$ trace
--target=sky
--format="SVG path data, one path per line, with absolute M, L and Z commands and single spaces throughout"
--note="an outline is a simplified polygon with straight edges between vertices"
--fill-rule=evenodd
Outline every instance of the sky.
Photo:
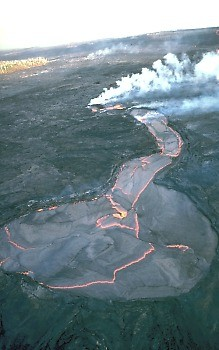
M 169 30 L 215 27 L 219 26 L 218 6 L 216 0 L 201 1 L 195 0 L 124 0 L 9 0 L 2 0 L 0 7 L 0 50 L 32 47 L 53 46 L 63 44 L 67 44 L 84 41 L 91 41 L 104 38 L 116 38 Z

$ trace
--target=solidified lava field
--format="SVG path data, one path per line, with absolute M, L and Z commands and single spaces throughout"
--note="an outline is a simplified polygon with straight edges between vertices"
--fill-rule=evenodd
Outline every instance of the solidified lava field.
M 6 349 L 146 349 L 218 349 L 218 260 L 217 243 L 218 221 L 218 124 L 219 38 L 217 28 L 204 29 L 150 34 L 143 36 L 46 49 L 32 49 L 15 52 L 0 52 L 0 59 L 24 59 L 41 56 L 48 58 L 48 65 L 1 76 L 1 175 L 0 179 L 1 211 L 0 251 L 1 321 L 0 346 Z

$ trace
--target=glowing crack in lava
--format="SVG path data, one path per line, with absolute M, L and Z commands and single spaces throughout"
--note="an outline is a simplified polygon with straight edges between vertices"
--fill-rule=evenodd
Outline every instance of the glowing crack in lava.
M 154 111 L 149 112 L 144 109 L 134 109 L 129 113 L 146 126 L 155 139 L 160 150 L 157 154 L 132 160 L 122 166 L 117 176 L 114 186 L 104 195 L 91 201 L 69 204 L 43 209 L 15 220 L 0 230 L 0 265 L 3 270 L 14 272 L 29 276 L 42 285 L 53 290 L 68 290 L 75 294 L 100 298 L 121 299 L 130 299 L 176 295 L 190 290 L 204 274 L 208 268 L 214 255 L 217 242 L 216 236 L 207 218 L 197 210 L 195 206 L 184 194 L 156 185 L 153 181 L 157 173 L 171 164 L 173 159 L 179 156 L 183 143 L 179 134 L 168 125 L 166 117 Z M 124 109 L 121 105 L 107 107 L 101 106 L 99 110 Z M 93 107 L 95 113 L 99 108 Z

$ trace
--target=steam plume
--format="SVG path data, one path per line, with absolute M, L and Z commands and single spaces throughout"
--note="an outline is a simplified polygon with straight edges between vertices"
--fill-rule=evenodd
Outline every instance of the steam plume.
M 168 100 L 169 108 L 174 102 L 174 95 L 178 90 L 178 105 L 180 97 L 179 89 L 183 87 L 185 92 L 185 85 L 191 87 L 191 97 L 193 89 L 194 107 L 204 101 L 205 105 L 211 103 L 216 107 L 218 98 L 219 63 L 219 54 L 214 52 L 210 52 L 203 54 L 202 59 L 197 63 L 193 63 L 186 54 L 183 54 L 180 60 L 176 55 L 169 53 L 164 56 L 163 60 L 158 60 L 153 63 L 152 69 L 142 68 L 141 73 L 129 75 L 116 82 L 117 86 L 114 88 L 105 89 L 99 96 L 91 100 L 89 104 L 112 104 L 119 101 L 128 101 L 140 97 L 144 97 L 146 101 L 154 107 L 165 106 L 164 100 L 161 104 L 163 93 L 171 93 L 172 101 Z M 191 102 L 188 98 L 184 98 L 181 96 L 182 101 L 180 103 L 181 108 L 184 108 L 188 110 L 188 106 L 191 106 Z M 151 92 L 156 93 L 157 100 L 156 101 L 151 98 Z M 202 96 L 208 94 L 207 100 Z M 189 90 L 187 88 L 187 96 L 190 92 L 190 87 Z M 209 98 L 209 93 L 212 96 Z M 211 91 L 209 92 L 210 87 L 211 87 Z
M 117 53 L 128 53 L 130 54 L 139 53 L 139 47 L 135 46 L 121 44 L 113 45 L 111 47 L 107 47 L 103 49 L 98 50 L 94 52 L 93 52 L 87 56 L 87 59 L 94 59 L 99 58 Z

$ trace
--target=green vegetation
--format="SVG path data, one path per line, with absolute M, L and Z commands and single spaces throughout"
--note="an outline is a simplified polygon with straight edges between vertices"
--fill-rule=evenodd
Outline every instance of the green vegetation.
M 39 57 L 35 58 L 31 58 L 20 60 L 14 60 L 4 61 L 0 61 L 0 74 L 6 74 L 14 72 L 19 70 L 23 70 L 38 66 L 42 66 L 47 64 L 48 62 L 48 60 L 46 58 L 42 57 Z

